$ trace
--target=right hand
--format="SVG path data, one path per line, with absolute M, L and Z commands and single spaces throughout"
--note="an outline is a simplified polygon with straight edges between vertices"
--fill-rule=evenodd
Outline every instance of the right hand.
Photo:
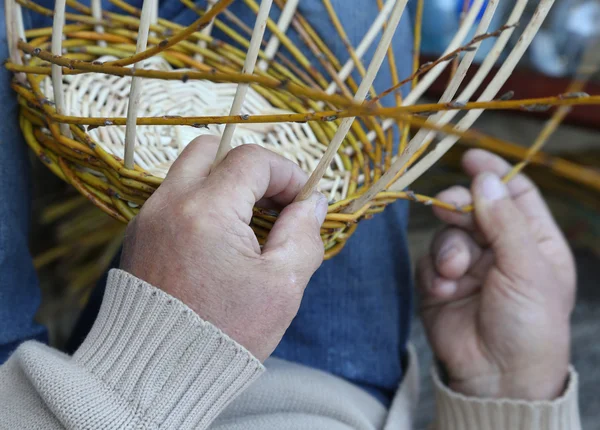
M 307 179 L 306 174 L 293 162 L 255 145 L 245 145 L 231 151 L 223 161 L 211 171 L 218 144 L 218 138 L 203 136 L 191 143 L 173 164 L 164 182 L 148 200 L 128 227 L 121 264 L 122 269 L 178 298 L 205 320 L 212 323 L 263 361 L 272 353 L 297 312 L 307 283 L 322 261 L 325 252 L 319 230 L 327 213 L 327 201 L 321 193 L 314 193 L 308 200 L 292 203 Z M 283 208 L 262 250 L 250 225 L 253 207 L 257 202 L 260 206 Z

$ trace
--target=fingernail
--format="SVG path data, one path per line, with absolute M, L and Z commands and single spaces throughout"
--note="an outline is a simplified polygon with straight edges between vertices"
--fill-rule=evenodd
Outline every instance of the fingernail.
M 441 249 L 436 258 L 436 266 L 440 266 L 460 250 L 458 248 L 457 246 L 452 244 L 448 244 Z
M 318 192 L 313 192 L 311 199 L 314 203 L 315 207 L 315 215 L 319 224 L 322 225 L 326 217 L 328 209 L 328 202 L 326 198 L 322 193 Z
M 508 194 L 507 188 L 506 186 L 497 175 L 490 173 L 484 173 L 478 182 L 476 193 L 484 199 L 488 201 L 494 201 L 499 200 L 505 198 Z
M 444 280 L 438 280 L 434 287 L 436 294 L 441 297 L 449 297 L 455 294 L 457 287 L 456 283 L 454 281 Z

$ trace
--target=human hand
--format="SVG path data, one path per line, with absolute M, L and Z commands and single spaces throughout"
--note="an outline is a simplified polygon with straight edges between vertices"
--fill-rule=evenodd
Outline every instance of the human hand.
M 307 179 L 305 173 L 294 163 L 267 150 L 254 145 L 245 145 L 231 151 L 221 164 L 210 171 L 218 146 L 218 139 L 204 136 L 191 143 L 172 166 L 164 182 L 148 200 L 128 227 L 121 264 L 122 269 L 178 298 L 205 320 L 210 322 L 246 348 L 262 362 L 272 353 L 297 312 L 306 284 L 322 262 L 324 251 L 319 231 L 327 212 L 327 201 L 321 193 L 314 193 L 309 200 L 292 203 Z M 263 207 L 284 207 L 262 250 L 254 233 L 249 225 L 256 202 Z
M 430 253 L 419 261 L 418 276 L 422 296 L 421 315 L 434 353 L 447 372 L 449 388 L 469 396 L 531 400 L 550 400 L 560 396 L 565 387 L 569 364 L 570 328 L 569 320 L 574 304 L 576 277 L 573 258 L 566 242 L 538 190 L 526 176 L 519 175 L 506 186 L 498 179 L 511 168 L 504 160 L 486 151 L 470 150 L 463 159 L 463 168 L 474 179 L 471 192 L 462 187 L 452 187 L 439 195 L 441 200 L 462 206 L 474 203 L 474 213 L 463 214 L 435 208 L 436 216 L 449 225 L 433 241 Z

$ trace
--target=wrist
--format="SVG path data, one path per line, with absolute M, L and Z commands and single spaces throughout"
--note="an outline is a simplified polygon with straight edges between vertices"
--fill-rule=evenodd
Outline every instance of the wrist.
M 448 379 L 448 387 L 455 392 L 471 397 L 494 399 L 507 399 L 531 401 L 553 400 L 563 395 L 568 379 L 568 367 L 548 373 L 542 371 L 539 376 L 534 372 L 518 372 L 511 374 L 498 374 L 481 376 L 465 380 Z

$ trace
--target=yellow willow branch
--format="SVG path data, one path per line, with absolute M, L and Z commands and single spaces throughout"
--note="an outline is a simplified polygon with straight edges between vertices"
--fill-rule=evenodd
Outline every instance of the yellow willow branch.
M 470 52 L 477 49 L 475 45 L 486 39 L 498 37 L 503 32 L 516 26 L 514 25 L 505 25 L 496 31 L 476 36 L 466 44 L 437 59 L 437 60 L 422 64 L 412 75 L 399 82 L 399 83 L 380 93 L 378 97 L 370 101 L 370 103 L 374 103 L 394 92 L 398 90 L 404 85 L 409 82 L 416 82 L 417 78 L 432 69 L 439 64 L 445 62 L 454 60 L 463 52 Z
M 343 96 L 333 94 L 329 95 L 323 91 L 303 86 L 291 81 L 281 80 L 265 75 L 253 75 L 231 72 L 220 72 L 215 69 L 208 71 L 174 71 L 168 72 L 152 70 L 135 70 L 126 67 L 112 66 L 107 63 L 95 62 L 90 63 L 71 59 L 64 56 L 53 56 L 49 53 L 20 40 L 18 47 L 27 53 L 53 64 L 60 65 L 70 70 L 63 70 L 63 74 L 77 74 L 83 72 L 91 72 L 107 74 L 117 76 L 136 76 L 157 79 L 186 81 L 191 79 L 202 80 L 209 80 L 213 82 L 244 83 L 260 84 L 264 87 L 287 91 L 295 96 L 318 100 L 342 106 L 357 106 L 356 102 Z M 34 67 L 30 73 L 46 74 L 43 68 Z M 7 63 L 7 68 L 17 72 L 15 63 Z
M 199 18 L 189 26 L 183 29 L 169 38 L 164 40 L 157 45 L 129 57 L 107 63 L 108 64 L 116 66 L 124 66 L 136 63 L 149 58 L 158 54 L 181 41 L 191 36 L 197 31 L 201 30 L 210 23 L 212 19 L 216 17 L 219 13 L 231 4 L 234 0 L 219 0 L 206 14 Z

